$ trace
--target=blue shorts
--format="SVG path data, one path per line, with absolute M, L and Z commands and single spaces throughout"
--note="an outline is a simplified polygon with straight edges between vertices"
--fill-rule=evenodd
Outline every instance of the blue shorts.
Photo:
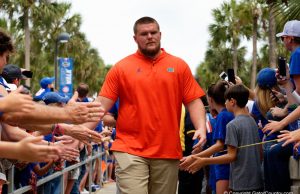
M 216 182 L 219 180 L 229 180 L 230 165 L 228 164 L 222 164 L 220 165 L 215 165 L 215 172 L 216 178 L 215 176 Z

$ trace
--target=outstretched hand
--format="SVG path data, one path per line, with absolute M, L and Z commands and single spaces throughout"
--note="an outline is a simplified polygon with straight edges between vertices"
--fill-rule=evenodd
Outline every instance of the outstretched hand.
M 264 134 L 265 133 L 269 131 L 271 131 L 267 134 L 270 135 L 275 132 L 282 130 L 284 126 L 281 125 L 280 122 L 271 120 L 267 120 L 270 122 L 266 125 L 265 126 L 262 130 Z
M 18 159 L 22 161 L 37 162 L 37 161 L 42 162 L 48 162 L 53 160 L 57 160 L 61 151 L 59 148 L 52 146 L 44 145 L 40 145 L 43 139 L 42 135 L 38 137 L 31 136 L 25 138 L 18 142 L 17 141 L 16 151 L 16 155 Z
M 278 136 L 279 140 L 277 141 L 282 142 L 284 141 L 285 142 L 281 145 L 284 146 L 285 146 L 291 143 L 296 143 L 294 147 L 295 148 L 299 147 L 300 143 L 300 129 L 298 129 L 294 131 L 289 131 L 285 130 L 280 132 L 283 134 L 279 135 Z
M 70 122 L 74 123 L 75 124 L 79 124 L 89 122 L 97 122 L 103 117 L 104 113 L 104 109 L 102 108 L 101 107 L 101 103 L 99 102 L 76 102 L 76 100 L 78 97 L 78 92 L 76 91 L 65 107 L 65 109 L 70 116 L 71 117 Z
M 65 141 L 64 140 L 56 142 L 55 142 L 54 146 L 60 148 L 61 150 L 60 155 L 59 153 L 60 158 L 65 160 L 70 161 L 76 160 L 76 159 L 79 155 L 79 150 L 75 148 L 74 147 L 72 143 L 69 143 L 69 141 Z
M 99 143 L 103 142 L 100 140 L 103 138 L 101 134 L 86 127 L 87 126 L 79 125 L 72 125 L 65 133 L 70 136 L 81 141 L 86 144 L 90 144 L 92 142 Z

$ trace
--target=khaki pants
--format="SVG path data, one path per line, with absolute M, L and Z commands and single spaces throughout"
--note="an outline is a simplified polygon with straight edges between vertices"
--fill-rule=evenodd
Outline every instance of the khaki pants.
M 121 152 L 114 152 L 116 160 L 116 180 L 118 189 L 120 194 L 176 194 L 178 175 L 178 170 L 179 160 L 175 159 L 153 159 L 145 158 Z

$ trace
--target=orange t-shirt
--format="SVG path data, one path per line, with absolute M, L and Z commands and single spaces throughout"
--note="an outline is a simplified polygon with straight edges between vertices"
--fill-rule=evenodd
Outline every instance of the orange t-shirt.
M 119 62 L 111 69 L 107 75 L 103 86 L 99 95 L 116 101 L 119 96 L 119 110 L 118 114 L 116 139 L 112 146 L 112 150 L 124 152 L 142 157 L 151 158 L 178 159 L 182 157 L 182 153 L 179 135 L 179 128 L 182 103 L 186 104 L 204 95 L 203 91 L 194 79 L 188 66 L 183 60 L 167 53 L 162 49 L 161 54 L 154 60 L 144 57 L 141 53 L 137 52 L 125 58 Z

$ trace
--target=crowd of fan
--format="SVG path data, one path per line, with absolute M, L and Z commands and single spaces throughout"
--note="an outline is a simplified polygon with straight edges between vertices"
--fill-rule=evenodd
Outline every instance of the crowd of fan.
M 205 190 L 200 183 L 205 176 L 207 183 L 207 191 L 220 194 L 231 191 L 245 192 L 250 191 L 287 192 L 291 190 L 292 182 L 290 177 L 289 164 L 290 158 L 299 159 L 300 131 L 300 106 L 300 21 L 294 20 L 286 23 L 283 32 L 278 34 L 287 50 L 291 52 L 289 65 L 283 62 L 283 67 L 277 69 L 267 68 L 261 69 L 257 75 L 257 86 L 253 91 L 243 86 L 242 81 L 239 77 L 235 77 L 236 85 L 231 82 L 223 80 L 211 85 L 208 90 L 206 98 L 208 110 L 207 115 L 207 136 L 208 140 L 203 150 L 196 150 L 192 147 L 195 143 L 188 134 L 193 132 L 189 115 L 185 114 L 184 124 L 182 128 L 182 136 L 186 144 L 183 158 L 180 163 L 179 184 L 178 194 L 193 194 L 200 193 L 201 189 Z M 280 57 L 279 64 L 283 61 Z
M 20 84 L 24 80 L 32 78 L 33 74 L 31 71 L 19 68 L 17 65 L 9 64 L 9 57 L 14 51 L 14 47 L 10 36 L 3 31 L 0 31 L 0 67 L 1 71 L 0 82 L 0 110 L 1 114 L 0 137 L 0 193 L 7 193 L 7 174 L 14 164 L 15 169 L 14 184 L 15 189 L 28 185 L 32 186 L 31 193 L 46 193 L 57 194 L 61 193 L 62 188 L 61 181 L 62 177 L 58 177 L 38 187 L 36 185 L 38 180 L 73 164 L 84 161 L 88 157 L 99 149 L 98 145 L 104 145 L 103 149 L 108 150 L 112 141 L 111 136 L 114 131 L 112 127 L 108 128 L 103 126 L 100 120 L 104 113 L 100 107 L 101 103 L 93 102 L 93 98 L 88 98 L 89 86 L 80 82 L 75 93 L 71 98 L 54 90 L 54 77 L 45 77 L 40 80 L 40 89 L 36 94 L 31 94 L 29 88 Z M 79 193 L 85 190 L 88 185 L 88 174 L 90 166 L 82 165 L 66 174 L 64 193 Z M 93 163 L 93 183 L 99 182 L 99 178 L 104 176 L 99 174 L 97 169 L 101 167 L 100 159 Z M 82 124 L 89 122 L 100 122 L 94 131 Z M 109 181 L 113 180 L 112 175 L 113 159 L 110 159 L 108 164 L 110 167 Z

